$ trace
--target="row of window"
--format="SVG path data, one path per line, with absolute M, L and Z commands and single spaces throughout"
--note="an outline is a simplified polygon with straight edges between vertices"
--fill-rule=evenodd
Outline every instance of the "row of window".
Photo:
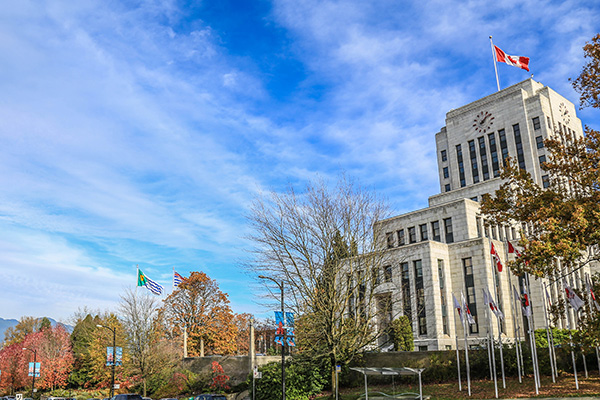
M 498 143 L 496 140 L 496 133 L 492 132 L 487 135 L 487 147 L 485 135 L 477 138 L 478 139 L 468 141 L 469 155 L 471 170 L 472 182 L 476 183 L 490 179 L 491 175 L 497 178 L 500 174 L 500 159 L 504 165 L 509 155 L 505 130 L 502 129 L 497 132 L 498 136 Z M 517 161 L 521 169 L 526 170 L 524 152 L 519 123 L 512 126 L 517 154 Z M 466 187 L 466 178 L 462 145 L 456 145 L 457 163 L 460 187 Z M 540 117 L 533 117 L 532 121 L 534 132 L 541 129 Z M 450 179 L 449 166 L 442 166 L 442 173 L 443 179 Z M 540 135 L 536 137 L 536 144 L 538 149 L 543 148 L 543 137 Z M 447 150 L 443 149 L 440 153 L 442 163 L 448 160 Z M 444 191 L 447 192 L 451 190 L 451 185 L 447 182 L 444 186 Z M 500 155 L 498 152 L 498 144 L 500 149 Z
M 391 248 L 408 244 L 416 243 L 420 241 L 426 241 L 431 240 L 440 242 L 444 241 L 442 239 L 439 220 L 428 223 L 422 224 L 393 232 L 386 233 L 387 247 Z M 443 224 L 445 243 L 453 243 L 454 241 L 452 223 L 452 218 L 447 218 L 442 220 Z

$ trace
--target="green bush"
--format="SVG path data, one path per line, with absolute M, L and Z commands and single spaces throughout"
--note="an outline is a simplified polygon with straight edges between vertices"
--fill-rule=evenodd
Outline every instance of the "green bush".
M 392 321 L 390 329 L 390 335 L 393 342 L 395 351 L 413 351 L 414 347 L 414 336 L 412 330 L 412 324 L 410 320 L 407 316 L 401 316 L 393 321 Z
M 307 362 L 293 361 L 288 361 L 285 365 L 286 398 L 290 400 L 307 400 L 321 392 L 327 383 L 327 379 L 323 375 L 321 367 L 317 365 Z M 262 373 L 262 378 L 255 381 L 256 389 L 256 400 L 269 400 L 281 397 L 281 363 L 274 362 L 259 368 Z M 252 391 L 252 374 L 250 374 L 247 383 L 251 393 Z

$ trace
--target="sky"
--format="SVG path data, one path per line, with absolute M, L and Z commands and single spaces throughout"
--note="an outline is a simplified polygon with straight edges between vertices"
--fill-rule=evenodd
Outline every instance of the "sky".
M 396 214 L 426 207 L 428 197 L 439 192 L 434 134 L 444 125 L 446 112 L 497 91 L 489 35 L 507 54 L 531 57 L 530 72 L 498 63 L 498 74 L 503 88 L 533 76 L 577 105 L 579 96 L 569 85 L 584 65 L 582 46 L 600 31 L 600 3 L 596 0 L 419 1 L 241 0 L 184 1 L 170 0 L 4 0 L 0 14 L 0 317 L 46 316 L 66 322 L 77 310 L 116 310 L 122 291 L 136 285 L 136 266 L 171 293 L 173 269 L 186 277 L 191 271 L 204 271 L 229 295 L 233 312 L 266 313 L 259 299 L 262 290 L 252 273 L 241 267 L 252 244 L 246 239 L 251 232 L 246 218 L 253 200 L 265 193 L 303 187 L 311 180 L 324 179 L 333 183 L 342 172 L 386 198 Z M 600 110 L 583 109 L 578 114 L 584 123 L 600 129 Z

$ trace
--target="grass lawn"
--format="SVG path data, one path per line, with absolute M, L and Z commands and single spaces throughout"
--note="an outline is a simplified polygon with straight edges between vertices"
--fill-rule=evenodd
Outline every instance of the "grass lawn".
M 558 378 L 555 384 L 550 377 L 542 376 L 539 395 L 535 395 L 535 388 L 532 376 L 524 377 L 523 383 L 519 383 L 518 378 L 511 377 L 506 379 L 506 389 L 502 389 L 502 379 L 498 378 L 498 398 L 503 399 L 546 397 L 587 397 L 600 395 L 600 378 L 597 371 L 593 374 L 590 370 L 589 379 L 579 375 L 579 391 L 576 390 L 573 375 L 564 374 Z M 433 399 L 462 399 L 469 398 L 467 392 L 466 381 L 463 381 L 463 390 L 458 392 L 458 382 L 431 384 L 423 384 L 423 396 L 429 396 Z M 471 399 L 495 399 L 494 383 L 490 380 L 471 381 Z M 383 392 L 389 394 L 395 393 L 410 392 L 419 393 L 418 384 L 401 386 L 389 384 L 390 385 L 369 385 L 369 392 Z M 358 388 L 341 388 L 339 397 L 340 400 L 356 400 L 364 390 L 362 386 Z M 332 396 L 331 392 L 327 392 L 316 398 L 322 400 L 335 399 L 335 395 Z

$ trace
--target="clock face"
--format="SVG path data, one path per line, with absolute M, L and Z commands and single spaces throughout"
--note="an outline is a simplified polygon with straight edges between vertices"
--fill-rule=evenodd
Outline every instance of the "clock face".
M 570 114 L 568 110 L 566 105 L 564 103 L 560 103 L 559 108 L 560 117 L 561 117 L 564 124 L 567 125 L 569 124 L 570 120 Z
M 473 122 L 473 127 L 476 132 L 481 133 L 485 133 L 490 130 L 493 123 L 494 118 L 491 113 L 483 111 L 477 114 Z

